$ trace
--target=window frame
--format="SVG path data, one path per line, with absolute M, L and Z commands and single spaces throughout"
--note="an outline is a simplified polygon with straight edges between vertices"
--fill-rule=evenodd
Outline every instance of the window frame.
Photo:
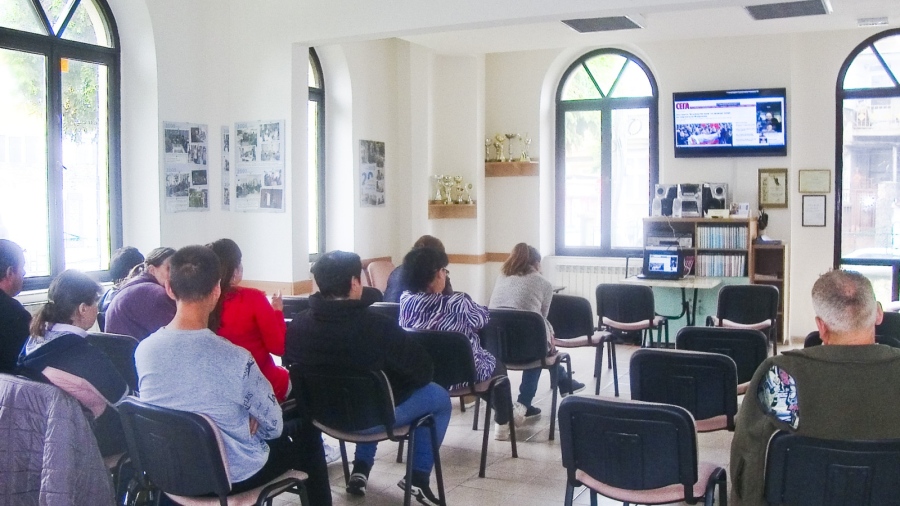
M 112 47 L 101 46 L 64 39 L 53 32 L 50 22 L 39 0 L 29 0 L 48 34 L 40 34 L 12 29 L 0 26 L 0 48 L 9 50 L 43 55 L 46 59 L 46 111 L 47 131 L 46 146 L 47 152 L 48 246 L 50 262 L 50 275 L 25 277 L 23 290 L 47 289 L 54 278 L 65 269 L 62 146 L 62 81 L 61 62 L 63 58 L 104 65 L 108 70 L 108 122 L 109 239 L 110 255 L 123 244 L 121 180 L 121 47 L 117 26 L 111 10 L 105 0 L 95 0 L 97 8 L 102 12 Z M 71 4 L 71 9 L 61 25 L 59 34 L 63 34 L 80 2 L 76 1 Z M 86 273 L 101 281 L 110 281 L 108 269 Z
M 874 44 L 882 39 L 895 36 L 900 38 L 900 28 L 894 28 L 877 33 L 865 39 L 852 50 L 844 61 L 837 76 L 835 91 L 836 120 L 835 163 L 835 187 L 834 246 L 833 267 L 836 269 L 843 265 L 876 266 L 892 266 L 892 300 L 897 300 L 900 293 L 900 259 L 888 259 L 866 258 L 862 259 L 842 258 L 842 236 L 843 218 L 842 214 L 843 180 L 844 129 L 843 102 L 849 99 L 900 98 L 900 75 L 896 72 L 889 74 L 893 81 L 893 87 L 844 89 L 843 85 L 849 68 L 866 48 L 874 48 Z M 875 52 L 882 65 L 887 66 L 880 54 Z
M 318 253 L 309 254 L 309 262 L 316 262 L 320 256 L 326 252 L 326 239 L 325 235 L 326 217 L 326 212 L 325 200 L 326 196 L 325 173 L 325 131 L 325 83 L 324 76 L 319 58 L 314 48 L 309 47 L 309 57 L 313 70 L 316 74 L 316 81 L 320 87 L 308 87 L 309 101 L 317 103 L 318 119 L 316 123 L 317 133 L 317 157 L 318 165 L 314 168 L 317 172 L 317 184 L 318 200 L 317 219 L 318 231 L 317 236 L 318 242 L 317 247 Z M 306 170 L 314 170 L 311 166 Z M 310 145 L 307 149 L 313 149 Z
M 565 113 L 573 111 L 601 111 L 601 145 L 610 145 L 612 137 L 612 110 L 647 108 L 649 113 L 649 178 L 647 190 L 648 200 L 647 216 L 650 215 L 654 188 L 659 180 L 659 91 L 655 77 L 643 60 L 628 51 L 612 48 L 601 48 L 587 53 L 578 58 L 566 69 L 558 83 L 555 102 L 556 108 L 555 208 L 556 212 L 555 227 L 555 255 L 568 256 L 624 257 L 639 255 L 640 248 L 613 248 L 611 227 L 612 219 L 612 149 L 604 149 L 601 153 L 601 243 L 600 247 L 586 246 L 571 247 L 565 245 Z M 620 55 L 638 66 L 645 72 L 651 87 L 652 95 L 643 97 L 606 97 L 594 99 L 563 101 L 562 96 L 565 85 L 572 74 L 590 59 L 603 54 Z M 609 89 L 610 93 L 614 91 L 624 73 L 625 64 Z

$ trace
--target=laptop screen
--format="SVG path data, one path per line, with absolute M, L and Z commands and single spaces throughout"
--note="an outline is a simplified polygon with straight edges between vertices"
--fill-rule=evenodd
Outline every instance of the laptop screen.
M 678 248 L 661 248 L 655 249 L 647 248 L 644 252 L 644 257 L 643 276 L 646 277 L 668 279 L 678 279 L 683 277 L 683 254 Z

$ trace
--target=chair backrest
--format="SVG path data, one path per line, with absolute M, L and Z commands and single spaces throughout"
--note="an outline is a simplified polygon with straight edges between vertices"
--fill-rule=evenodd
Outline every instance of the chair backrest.
M 94 347 L 98 348 L 105 354 L 132 391 L 136 391 L 138 387 L 138 378 L 134 358 L 135 350 L 139 343 L 139 341 L 133 337 L 125 335 L 106 333 L 89 333 L 87 337 L 87 342 Z
M 382 291 L 376 288 L 369 286 L 363 286 L 362 291 L 361 300 L 366 302 L 370 302 L 374 303 L 383 301 L 383 295 Z
M 538 313 L 529 311 L 509 309 L 490 309 L 490 319 L 486 326 L 480 330 L 480 334 L 483 346 L 505 365 L 528 363 L 545 358 L 549 351 L 546 333 L 546 327 L 542 316 Z
M 632 490 L 647 490 L 675 484 L 683 484 L 686 498 L 692 498 L 692 486 L 698 480 L 697 441 L 693 418 L 687 411 L 677 406 L 609 398 L 570 396 L 562 400 L 559 410 L 560 438 L 563 464 L 570 479 L 574 479 L 575 470 L 580 470 L 602 483 L 618 488 Z
M 900 348 L 900 339 L 889 335 L 876 335 L 875 338 L 876 343 L 890 346 L 896 348 Z M 823 343 L 818 331 L 813 331 L 808 334 L 804 340 L 804 348 L 822 345 Z
M 570 295 L 554 294 L 552 299 L 547 318 L 553 328 L 555 339 L 568 339 L 593 335 L 594 331 L 593 313 L 590 302 L 583 297 Z
M 476 368 L 471 346 L 468 339 L 464 334 L 457 332 L 406 329 L 406 333 L 413 338 L 426 349 L 433 361 L 434 369 L 433 382 L 447 389 L 455 385 L 468 384 L 473 387 L 477 379 Z
M 721 354 L 690 351 L 654 349 L 641 349 L 634 352 L 630 360 L 631 399 L 636 400 L 676 405 L 686 409 L 699 421 L 723 415 L 727 417 L 727 429 L 734 430 L 734 417 L 737 412 L 737 369 L 733 359 Z
M 198 414 L 149 405 L 131 396 L 119 403 L 119 411 L 127 442 L 129 455 L 139 476 L 143 473 L 153 485 L 168 493 L 185 496 L 198 496 L 212 493 L 221 498 L 228 494 L 231 487 L 222 452 L 219 446 L 217 431 L 206 418 Z
M 769 356 L 765 334 L 758 330 L 742 329 L 733 329 L 717 327 L 683 327 L 676 336 L 676 349 L 724 354 L 733 360 L 737 368 L 737 383 L 745 383 L 751 380 L 758 366 Z
M 725 319 L 741 324 L 755 324 L 769 319 L 773 322 L 776 322 L 779 303 L 779 289 L 771 285 L 753 284 L 746 285 L 726 285 L 720 289 L 717 302 L 717 316 L 720 320 Z
M 387 286 L 388 279 L 391 273 L 395 268 L 394 264 L 388 260 L 376 260 L 368 264 L 367 269 L 371 286 L 372 286 L 378 289 L 383 293 Z
M 400 308 L 399 303 L 383 302 L 376 302 L 369 306 L 369 311 L 375 313 L 384 315 L 396 322 L 399 322 Z
M 648 320 L 652 321 L 655 317 L 655 304 L 652 289 L 648 286 L 621 283 L 623 284 L 599 284 L 596 288 L 596 297 L 598 321 L 598 326 L 602 325 L 603 316 L 621 323 L 633 323 Z
M 768 503 L 774 505 L 789 504 L 793 506 L 832 505 L 876 505 L 897 504 L 900 493 L 900 440 L 864 441 L 845 441 L 816 439 L 780 431 L 771 438 L 768 448 L 765 475 L 765 493 Z
M 289 369 L 292 385 L 292 396 L 297 399 L 300 412 L 322 427 L 342 432 L 355 432 L 374 427 L 383 426 L 389 435 L 393 438 L 394 412 L 395 406 L 392 390 L 385 374 L 381 371 L 374 371 L 341 367 L 312 367 L 295 365 Z
M 889 336 L 900 340 L 900 313 L 892 312 L 884 312 L 882 322 L 876 326 L 876 335 Z
M 284 307 L 283 310 L 284 317 L 288 319 L 296 317 L 297 314 L 309 308 L 309 296 L 283 296 L 283 302 Z

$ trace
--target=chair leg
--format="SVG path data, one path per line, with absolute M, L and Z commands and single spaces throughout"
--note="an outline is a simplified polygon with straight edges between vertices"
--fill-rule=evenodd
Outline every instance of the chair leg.
M 490 416 L 493 405 L 494 389 L 489 387 L 485 407 L 485 416 L 483 432 L 482 450 L 480 460 L 479 477 L 484 479 L 485 475 L 487 451 L 489 441 Z M 510 412 L 510 428 L 514 431 L 514 423 L 512 420 L 512 415 Z
M 446 499 L 444 486 L 440 456 L 440 444 L 437 442 L 436 427 L 434 420 L 432 418 L 430 425 L 430 431 L 432 448 L 432 452 L 434 460 L 434 467 L 436 480 L 438 488 L 438 498 L 442 506 L 446 506 Z M 409 459 L 411 460 L 412 456 L 410 455 Z
M 598 504 L 598 500 L 597 493 L 591 489 L 590 490 L 590 500 L 591 506 L 597 506 Z
M 600 373 L 602 369 L 603 351 L 603 344 L 601 341 L 595 348 L 594 376 L 595 378 L 595 395 L 599 395 L 601 377 Z
M 412 466 L 415 449 L 415 431 L 417 425 L 410 427 L 409 438 L 409 443 L 407 447 L 406 472 L 404 495 L 404 506 L 410 506 L 411 502 L 411 496 Z M 434 433 L 432 433 L 432 439 L 435 439 Z
M 460 411 L 464 413 L 466 410 L 464 398 L 464 395 L 463 397 L 459 397 L 459 399 Z
M 475 404 L 474 408 L 473 427 L 472 431 L 478 431 L 478 423 L 480 408 L 481 401 L 480 397 L 476 396 Z
M 346 448 L 344 440 L 339 440 L 339 447 L 341 455 L 343 469 L 345 481 L 345 486 L 349 484 L 350 471 L 348 461 Z
M 550 370 L 552 396 L 550 418 L 549 440 L 555 440 L 555 431 L 557 408 L 557 402 L 559 387 L 558 367 L 553 366 Z
M 572 506 L 574 498 L 574 485 L 567 480 L 566 492 L 565 495 L 564 506 Z
M 615 397 L 619 397 L 619 388 L 617 366 L 617 359 L 615 351 L 615 343 L 612 341 L 609 342 L 609 348 L 612 352 L 612 357 L 611 362 L 613 373 L 613 377 L 614 389 Z
M 607 350 L 608 365 L 608 369 L 612 369 L 612 350 L 610 346 Z M 610 336 L 610 341 L 615 338 L 614 336 Z
M 396 460 L 397 463 L 401 463 L 403 462 L 404 440 L 400 440 L 398 446 L 398 450 Z

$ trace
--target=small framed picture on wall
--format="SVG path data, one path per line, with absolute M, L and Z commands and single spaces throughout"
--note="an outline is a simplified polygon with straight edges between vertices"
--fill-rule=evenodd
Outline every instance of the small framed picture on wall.
M 772 169 L 759 169 L 758 178 L 758 206 L 761 208 L 788 208 L 788 169 L 784 168 L 774 168 Z
M 802 227 L 826 227 L 826 195 L 802 195 Z

